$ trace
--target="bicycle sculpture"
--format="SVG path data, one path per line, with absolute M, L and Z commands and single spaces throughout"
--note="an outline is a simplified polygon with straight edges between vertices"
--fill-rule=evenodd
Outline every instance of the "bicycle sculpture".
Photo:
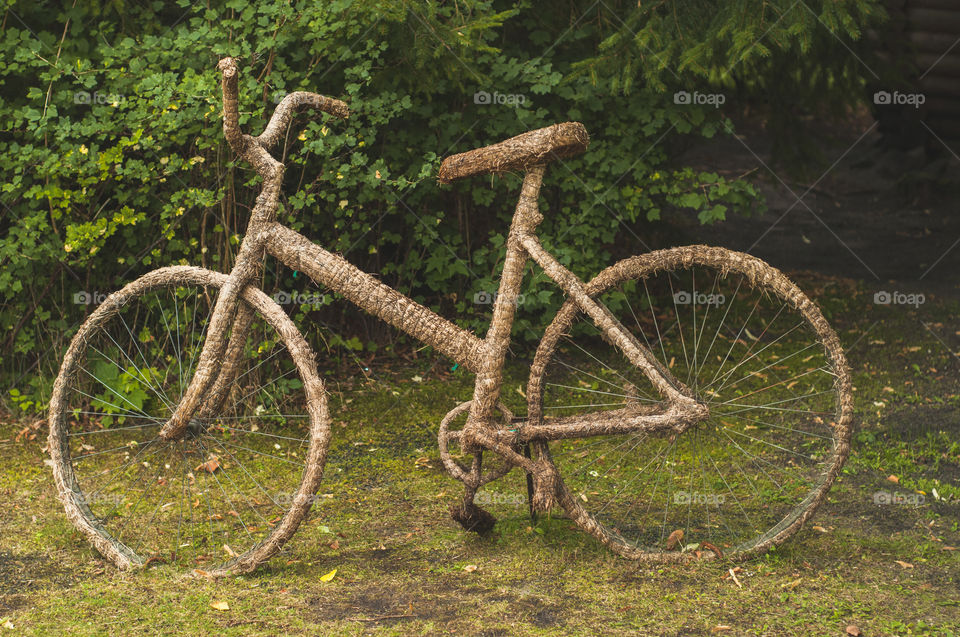
M 465 485 L 464 499 L 451 512 L 466 529 L 489 531 L 495 518 L 473 502 L 477 489 L 518 467 L 528 475 L 533 511 L 563 509 L 572 522 L 623 557 L 655 561 L 751 556 L 785 540 L 805 522 L 824 499 L 850 450 L 851 382 L 839 341 L 815 304 L 778 270 L 747 254 L 706 246 L 679 247 L 627 258 L 585 283 L 554 258 L 538 240 L 538 194 L 547 163 L 586 150 L 589 135 L 580 123 L 561 123 L 445 159 L 438 175 L 441 184 L 483 173 L 524 172 L 522 187 L 506 243 L 506 254 L 488 333 L 482 339 L 432 312 L 275 220 L 285 167 L 271 154 L 298 109 L 314 109 L 345 119 L 349 108 L 341 101 L 302 91 L 285 96 L 260 136 L 243 135 L 238 126 L 238 68 L 232 57 L 221 60 L 225 138 L 237 156 L 251 164 L 264 182 L 230 274 L 186 266 L 161 267 L 112 294 L 87 318 L 66 352 L 50 401 L 49 446 L 57 488 L 69 519 L 100 552 L 121 569 L 160 560 L 218 575 L 249 571 L 279 551 L 308 513 L 321 482 L 331 436 L 328 395 L 311 348 L 282 308 L 257 286 L 267 254 L 443 354 L 476 375 L 472 399 L 451 410 L 438 425 L 439 454 L 448 472 Z M 567 297 L 536 348 L 525 392 L 527 415 L 516 419 L 500 401 L 503 371 L 524 271 L 535 263 Z

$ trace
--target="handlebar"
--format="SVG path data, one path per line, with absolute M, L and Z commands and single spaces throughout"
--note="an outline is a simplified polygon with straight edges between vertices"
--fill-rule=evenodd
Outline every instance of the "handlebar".
M 345 102 L 314 93 L 300 91 L 287 94 L 277 106 L 268 124 L 262 133 L 256 137 L 244 136 L 239 129 L 238 100 L 238 71 L 236 60 L 230 56 L 219 60 L 218 67 L 222 75 L 222 84 L 224 115 L 223 127 L 225 136 L 232 149 L 241 155 L 251 140 L 266 150 L 276 144 L 295 113 L 303 107 L 319 110 L 344 119 L 349 118 L 349 107 Z

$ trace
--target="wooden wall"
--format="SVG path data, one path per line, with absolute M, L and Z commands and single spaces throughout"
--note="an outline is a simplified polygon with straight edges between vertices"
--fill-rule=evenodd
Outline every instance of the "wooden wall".
M 945 142 L 960 142 L 960 0 L 886 0 L 890 19 L 883 34 L 879 34 L 879 44 L 886 62 L 901 70 L 907 79 L 908 84 L 892 87 L 902 91 L 914 91 L 923 95 L 926 100 L 919 109 L 909 106 L 887 109 L 877 109 L 880 122 L 899 126 L 932 137 L 926 127 Z M 927 126 L 911 127 L 909 123 L 918 120 Z M 954 153 L 960 154 L 960 144 L 952 143 Z

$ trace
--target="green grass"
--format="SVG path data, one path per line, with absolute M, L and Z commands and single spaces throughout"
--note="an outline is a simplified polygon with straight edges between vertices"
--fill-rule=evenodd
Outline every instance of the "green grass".
M 848 349 L 854 376 L 857 422 L 853 454 L 832 494 L 813 520 L 782 548 L 740 565 L 735 584 L 726 562 L 657 567 L 621 560 L 560 517 L 531 522 L 524 505 L 509 498 L 526 492 L 523 477 L 515 471 L 485 491 L 502 496 L 486 507 L 500 519 L 494 533 L 486 539 L 462 532 L 449 518 L 446 510 L 460 495 L 460 485 L 445 475 L 436 450 L 435 427 L 445 412 L 471 394 L 471 377 L 447 372 L 449 366 L 422 359 L 385 371 L 372 364 L 378 378 L 364 399 L 335 414 L 334 445 L 320 500 L 313 515 L 284 551 L 255 574 L 212 582 L 161 564 L 139 573 L 121 573 L 101 560 L 70 526 L 56 500 L 40 432 L 35 440 L 15 440 L 22 425 L 0 426 L 0 634 L 358 634 L 526 634 L 841 635 L 853 623 L 867 635 L 948 635 L 960 633 L 959 586 L 960 550 L 960 362 L 950 351 L 960 351 L 960 307 L 934 299 L 916 311 L 872 305 L 872 292 L 851 283 L 817 280 L 800 283 L 821 300 Z M 504 388 L 511 408 L 522 408 L 522 368 L 513 366 Z M 923 504 L 875 504 L 875 493 L 918 494 L 924 492 Z M 330 583 L 319 578 L 335 568 L 338 572 Z M 223 601 L 230 610 L 215 610 L 210 603 Z

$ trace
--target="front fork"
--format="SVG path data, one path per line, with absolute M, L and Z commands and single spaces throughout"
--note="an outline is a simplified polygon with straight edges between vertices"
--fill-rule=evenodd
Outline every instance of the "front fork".
M 221 410 L 237 374 L 246 341 L 247 333 L 254 316 L 254 309 L 239 300 L 240 292 L 233 292 L 232 300 L 228 295 L 232 293 L 225 285 L 218 299 L 196 371 L 174 413 L 158 434 L 161 440 L 178 440 L 183 437 L 193 420 L 207 418 Z
M 239 308 L 231 330 L 230 340 L 224 358 L 224 363 L 212 386 L 195 416 L 200 419 L 210 418 L 216 413 L 222 411 L 222 407 L 228 396 L 231 387 L 238 374 L 248 330 L 255 314 L 253 308 L 246 304 L 241 304 Z

